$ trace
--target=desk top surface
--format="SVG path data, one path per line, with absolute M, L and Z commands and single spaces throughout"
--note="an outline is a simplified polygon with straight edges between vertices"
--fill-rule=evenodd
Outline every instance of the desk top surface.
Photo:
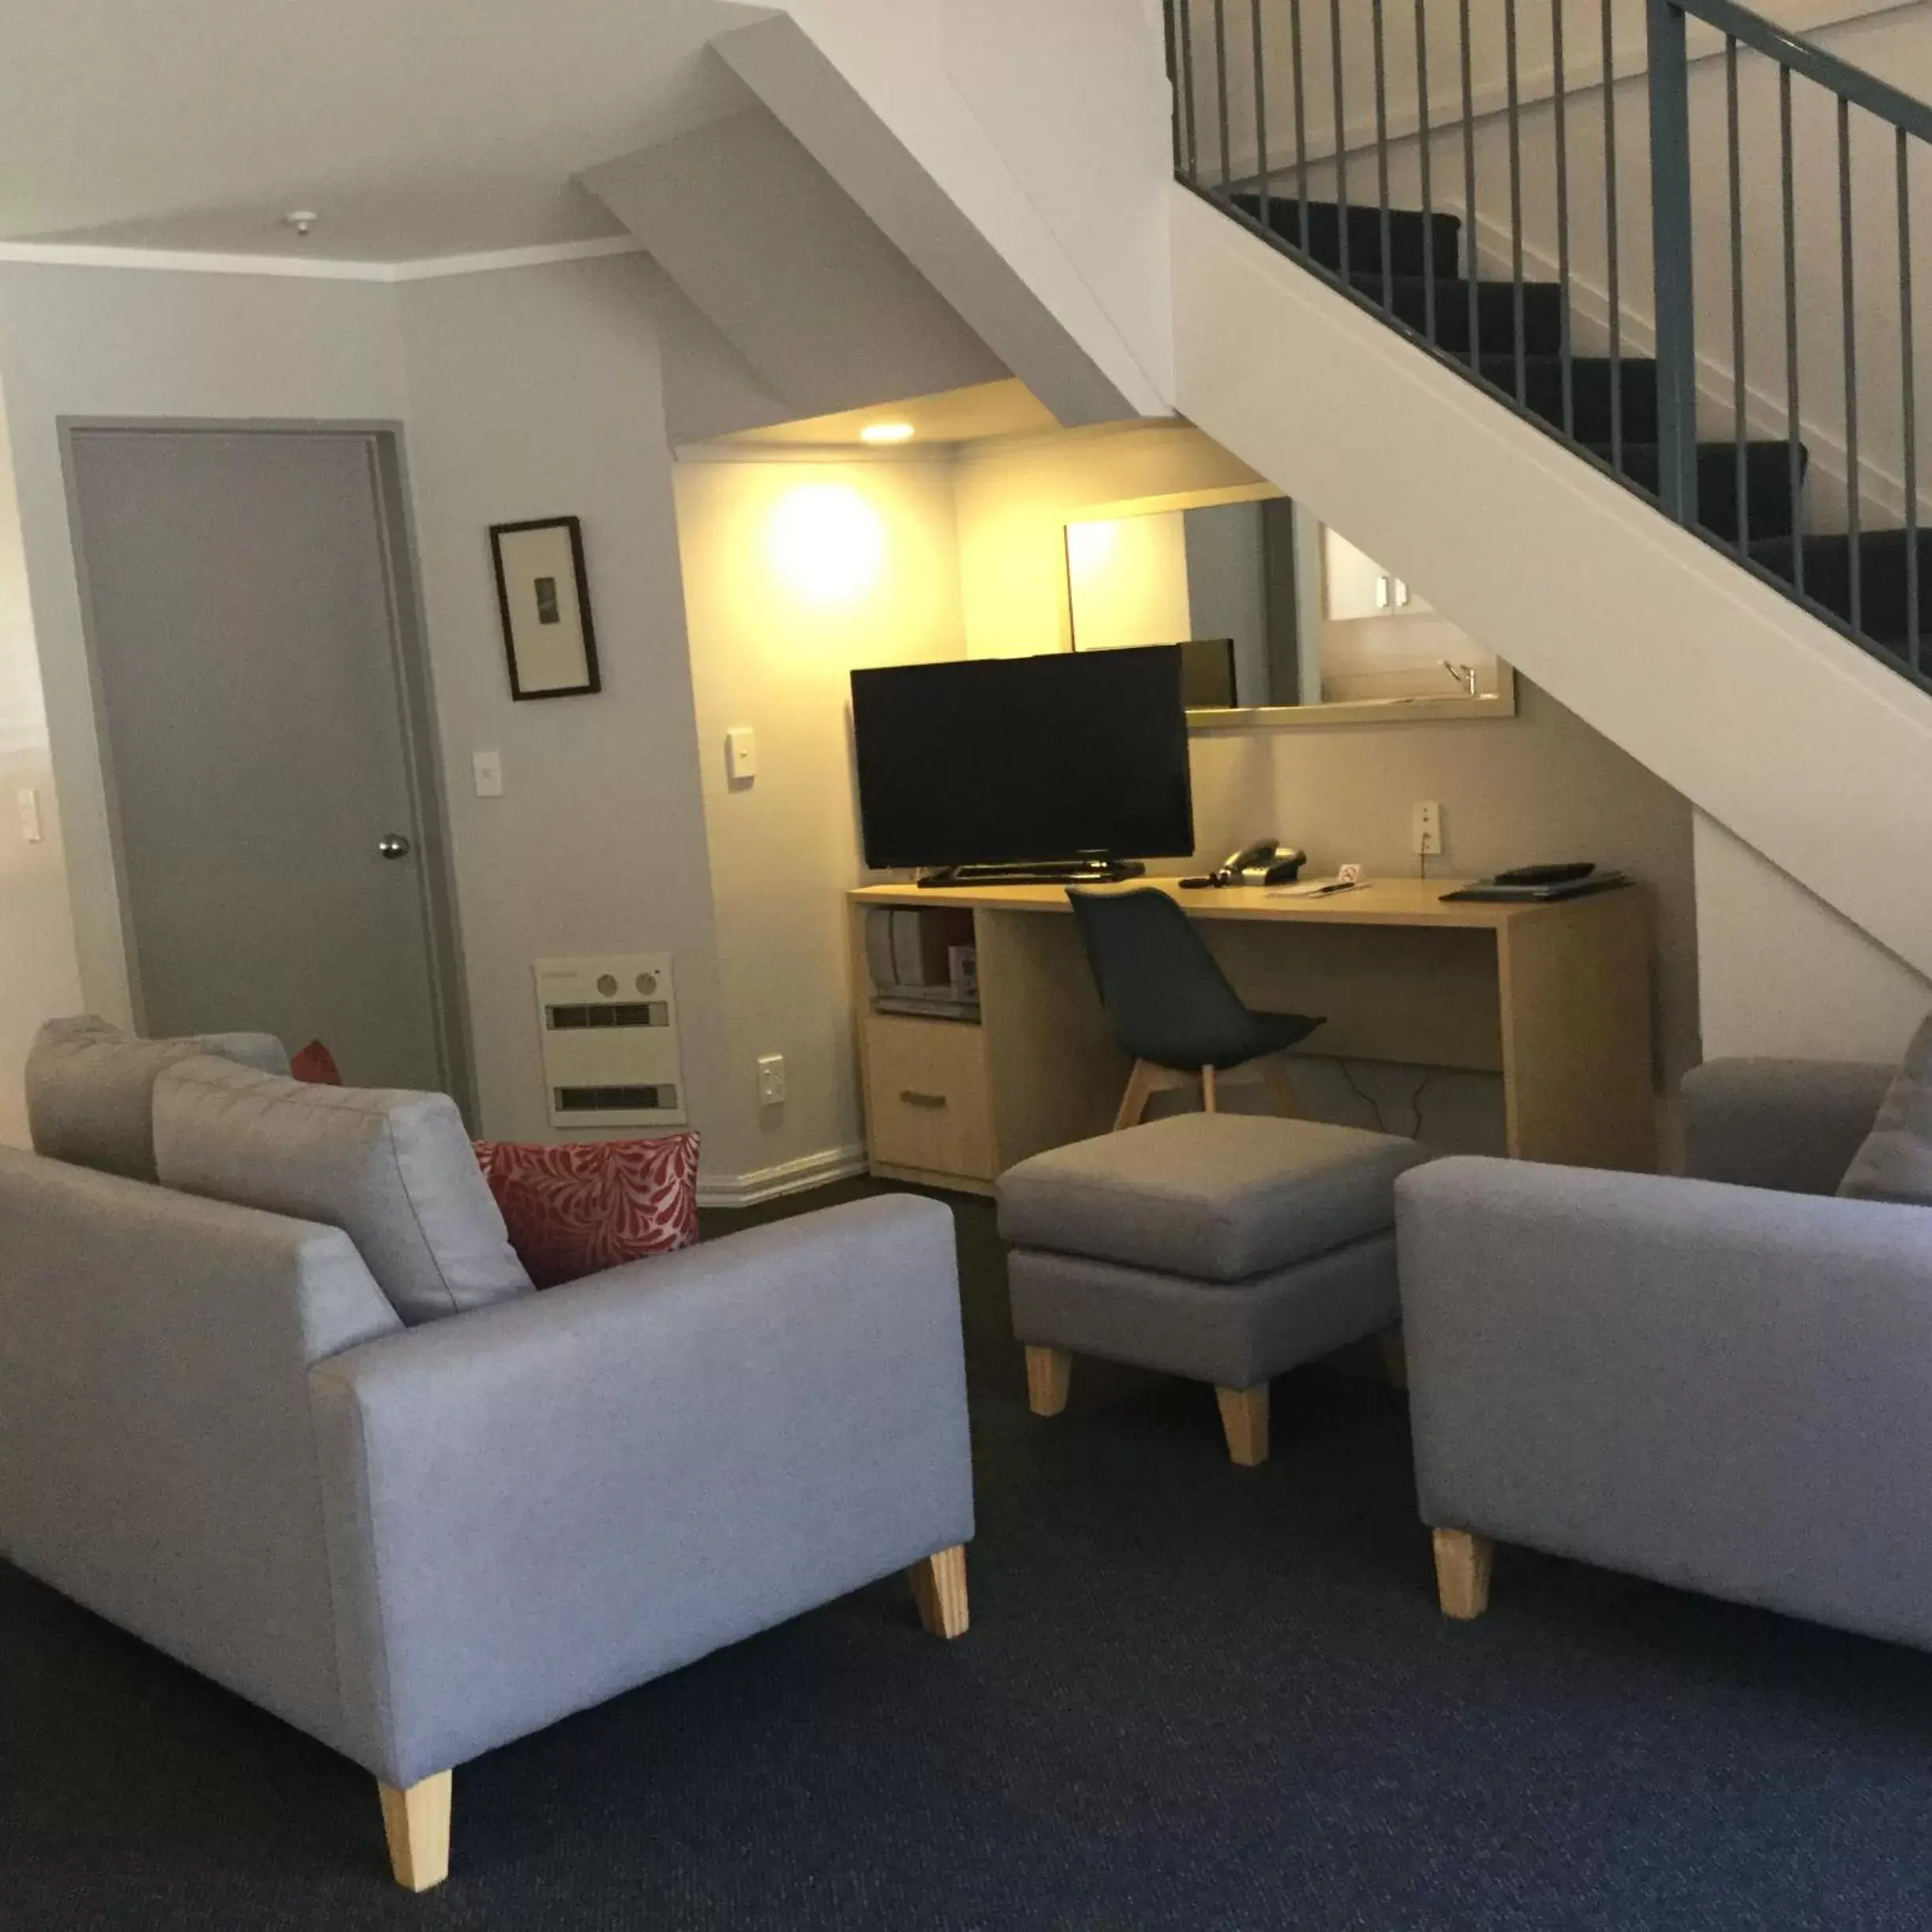
M 1318 898 L 1284 897 L 1282 888 L 1239 887 L 1182 890 L 1171 876 L 1148 876 L 1115 887 L 1081 889 L 1123 890 L 1151 886 L 1169 892 L 1189 913 L 1200 917 L 1250 921 L 1299 921 L 1334 924 L 1497 929 L 1524 920 L 1551 919 L 1627 897 L 1634 889 L 1562 900 L 1531 903 L 1444 902 L 1443 895 L 1470 882 L 1450 879 L 1387 878 L 1371 880 L 1352 889 Z M 848 896 L 856 904 L 1065 913 L 1069 910 L 1065 888 L 1057 885 L 978 886 L 923 889 L 908 884 L 855 888 Z

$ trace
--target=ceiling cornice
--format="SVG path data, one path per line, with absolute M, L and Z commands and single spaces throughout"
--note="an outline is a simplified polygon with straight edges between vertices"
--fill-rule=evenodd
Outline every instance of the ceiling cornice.
M 362 282 L 393 284 L 444 277 L 501 271 L 556 263 L 643 252 L 637 238 L 625 234 L 481 253 L 394 262 L 334 260 L 310 256 L 251 255 L 182 250 L 174 251 L 82 244 L 0 242 L 0 265 L 35 265 L 158 272 L 190 273 Z

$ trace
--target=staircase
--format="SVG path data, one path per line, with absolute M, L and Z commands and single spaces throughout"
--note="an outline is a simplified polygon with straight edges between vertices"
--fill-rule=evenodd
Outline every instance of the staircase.
M 1475 0 L 1477 43 L 1506 50 L 1507 182 L 1489 182 L 1507 215 L 1482 238 L 1431 192 L 1430 158 L 1451 178 L 1459 139 L 1465 203 L 1475 204 L 1479 129 L 1470 82 L 1472 0 L 1437 9 L 1460 21 L 1463 125 L 1429 122 L 1428 58 L 1443 51 L 1425 0 L 1413 7 L 1420 137 L 1391 138 L 1391 20 L 1407 7 L 1322 8 L 1299 0 L 1168 0 L 1168 47 L 1176 85 L 1175 170 L 1181 183 L 1634 491 L 1926 691 L 1932 685 L 1932 534 L 1920 527 L 1916 469 L 1912 187 L 1922 162 L 1932 167 L 1932 110 L 1724 0 L 1651 0 L 1644 129 L 1621 130 L 1649 140 L 1651 193 L 1642 210 L 1616 208 L 1617 104 L 1606 85 L 1588 172 L 1611 177 L 1606 236 L 1612 305 L 1604 353 L 1583 353 L 1570 273 L 1572 233 L 1583 216 L 1567 186 L 1579 159 L 1566 131 L 1563 0 L 1552 0 L 1555 125 L 1524 118 L 1518 0 Z M 1801 391 L 1844 408 L 1827 435 L 1838 452 L 1832 515 L 1821 519 Z M 1622 343 L 1652 321 L 1616 309 L 1619 251 L 1654 293 L 1656 354 L 1626 354 Z M 1818 246 L 1818 227 L 1792 185 L 1815 163 L 1842 194 L 1837 249 Z M 1747 232 L 1746 185 L 1753 170 L 1782 183 L 1782 232 Z M 1822 92 L 1837 139 L 1814 157 L 1794 140 L 1793 92 L 1802 103 Z M 1776 89 L 1777 146 L 1746 156 L 1740 103 Z M 1785 393 L 1781 434 L 1763 433 L 1764 397 L 1746 391 L 1746 343 L 1757 375 L 1770 361 Z M 1721 59 L 1722 92 L 1690 87 L 1686 36 L 1694 26 Z M 1528 234 L 1523 208 L 1537 169 L 1554 172 L 1556 208 L 1540 234 Z M 1800 343 L 1800 309 L 1842 305 L 1842 341 Z M 1728 167 L 1728 196 L 1693 180 L 1694 133 Z M 1897 240 L 1896 286 L 1871 287 L 1873 232 Z M 1724 397 L 1709 396 L 1712 358 L 1699 328 L 1732 350 Z M 1309 91 L 1333 65 L 1334 109 L 1325 123 L 1309 111 Z M 1375 199 L 1344 200 L 1351 163 L 1356 179 L 1373 172 Z M 1719 204 L 1718 233 L 1693 219 L 1696 196 Z M 1871 459 L 1874 440 L 1902 459 L 1902 481 Z M 1372 145 L 1350 155 L 1348 128 L 1373 123 Z M 1525 273 L 1526 256 L 1559 261 L 1555 279 Z M 1391 193 L 1391 174 L 1417 172 L 1421 193 Z M 1604 69 L 1612 66 L 1612 0 L 1603 0 Z M 1485 249 L 1511 259 L 1507 276 L 1482 273 Z M 1767 267 L 1781 251 L 1782 288 L 1765 300 Z M 1871 206 L 1874 155 L 1891 205 Z M 1305 48 L 1304 34 L 1318 28 L 1328 44 Z

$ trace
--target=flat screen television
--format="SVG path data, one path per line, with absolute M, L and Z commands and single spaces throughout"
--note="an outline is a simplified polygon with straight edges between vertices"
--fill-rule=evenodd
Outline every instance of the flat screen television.
M 851 675 L 865 859 L 872 868 L 941 868 L 945 878 L 1131 877 L 1143 858 L 1191 855 L 1194 844 L 1181 650 L 1175 646 L 863 669 Z

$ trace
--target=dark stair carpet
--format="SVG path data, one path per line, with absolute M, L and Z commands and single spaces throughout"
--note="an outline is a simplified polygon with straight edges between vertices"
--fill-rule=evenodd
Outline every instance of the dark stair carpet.
M 1855 549 L 1844 534 L 1810 534 L 1802 538 L 1802 589 L 1806 595 L 1851 623 L 1854 557 L 1858 566 L 1859 627 L 1873 640 L 1908 655 L 1910 640 L 1908 560 L 1915 547 L 1919 634 L 1922 639 L 1932 635 L 1932 531 L 1917 530 L 1915 545 L 1908 545 L 1907 532 L 1899 528 L 1862 532 Z M 1797 581 L 1793 541 L 1788 535 L 1751 545 L 1751 556 L 1765 567 L 1788 581 Z M 1932 668 L 1932 651 L 1926 651 L 1926 668 Z
M 904 1584 L 892 1578 L 458 1769 L 451 1881 L 418 1899 L 388 1881 L 372 1780 L 334 1754 L 0 1563 L 0 1926 L 28 1932 L 1922 1932 L 1932 1923 L 1932 1657 L 1513 1548 L 1500 1552 L 1489 1616 L 1464 1627 L 1438 1615 L 1401 1402 L 1379 1383 L 1320 1368 L 1277 1382 L 1271 1462 L 1250 1471 L 1229 1464 L 1208 1390 L 1081 1361 L 1067 1413 L 1048 1422 L 1028 1413 L 990 1202 L 957 1201 L 978 1494 L 970 1635 L 945 1646 L 918 1631 Z M 858 1186 L 799 1197 L 751 1218 L 803 1210 Z
M 1658 478 L 1658 372 L 1651 358 L 1574 355 L 1565 369 L 1563 288 L 1552 282 L 1462 279 L 1462 222 L 1453 215 L 1313 200 L 1275 193 L 1267 205 L 1265 226 L 1323 268 L 1522 408 L 1654 495 Z M 1795 497 L 1788 444 L 1756 440 L 1746 443 L 1742 489 L 1734 442 L 1700 443 L 1698 451 L 1698 526 L 1724 543 L 1747 542 L 1753 560 L 1787 582 L 1795 582 L 1794 536 L 1804 522 L 1803 449 Z M 1908 533 L 1895 528 L 1863 530 L 1855 550 L 1859 591 L 1853 624 L 1854 548 L 1842 534 L 1803 537 L 1803 590 L 1822 608 L 1909 662 L 1914 656 L 1908 589 Z M 1932 638 L 1932 533 L 1918 533 L 1918 636 Z M 1259 196 L 1240 193 L 1232 198 L 1255 221 L 1264 219 Z

